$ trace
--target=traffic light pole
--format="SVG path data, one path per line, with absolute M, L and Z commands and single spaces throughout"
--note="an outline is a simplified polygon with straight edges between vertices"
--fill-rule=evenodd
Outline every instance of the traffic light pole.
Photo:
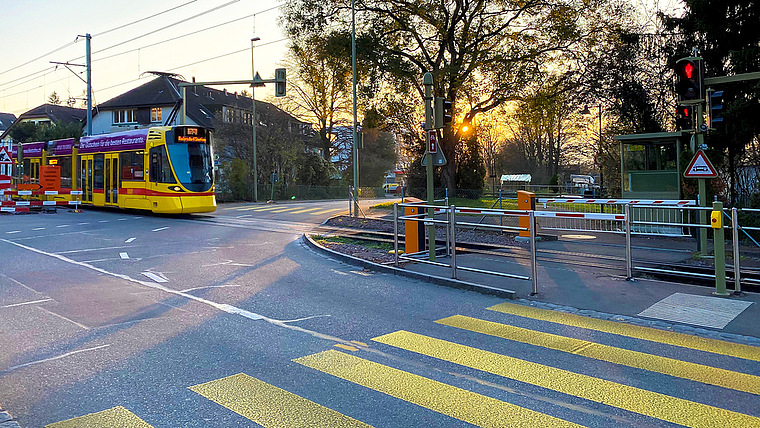
M 701 129 L 704 123 L 703 112 L 703 104 L 701 103 L 695 105 L 696 109 L 694 127 L 695 125 L 695 144 L 697 146 L 691 149 L 695 153 L 703 147 L 705 139 L 704 131 Z M 706 179 L 699 177 L 698 183 L 699 207 L 708 207 L 706 184 Z M 708 249 L 707 228 L 699 228 L 699 234 L 700 252 L 703 256 L 708 254 Z M 699 224 L 708 225 L 707 214 L 706 210 L 699 210 Z
M 427 132 L 433 128 L 433 99 L 432 95 L 433 85 L 433 77 L 431 73 L 426 72 L 423 77 L 425 112 L 425 143 L 427 149 Z M 433 154 L 426 150 L 426 155 L 427 199 L 427 205 L 434 205 L 434 190 L 433 167 Z M 428 238 L 429 260 L 436 261 L 435 247 L 435 223 L 429 223 L 427 227 Z M 428 208 L 428 218 L 434 219 L 434 208 Z

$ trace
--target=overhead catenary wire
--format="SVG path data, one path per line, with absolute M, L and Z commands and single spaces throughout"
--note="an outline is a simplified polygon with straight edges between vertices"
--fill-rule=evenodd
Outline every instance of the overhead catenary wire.
M 172 11 L 195 2 L 198 0 L 192 0 L 183 4 L 146 17 L 102 32 L 95 35 L 97 36 L 109 33 L 148 19 L 159 16 L 165 13 Z M 78 38 L 75 38 L 75 40 L 64 45 L 40 56 L 7 70 L 0 72 L 0 75 L 10 72 L 27 65 L 35 61 L 42 59 L 47 56 L 57 52 L 70 46 L 78 42 Z M 44 71 L 49 69 L 38 71 L 14 80 L 19 80 L 24 78 Z M 11 82 L 6 82 L 0 85 L 4 85 Z
M 92 37 L 97 37 L 115 31 L 122 29 L 127 27 L 144 21 L 148 19 L 154 18 L 164 14 L 178 9 L 188 5 L 197 1 L 198 0 L 192 0 L 185 3 L 171 8 L 163 11 L 131 22 L 117 27 L 112 28 L 108 30 L 92 35 Z
M 187 23 L 189 21 L 215 11 L 236 3 L 241 0 L 231 0 L 231 1 L 199 13 L 190 17 L 170 24 L 124 41 L 115 44 L 91 53 L 94 55 L 111 49 L 159 32 L 178 25 Z M 69 60 L 69 62 L 85 58 L 85 55 Z
M 207 27 L 203 29 L 165 40 L 156 43 L 152 43 L 138 48 L 105 57 L 94 59 L 93 62 L 106 59 L 173 41 L 232 23 L 240 21 L 257 15 L 281 8 L 284 5 L 277 5 L 245 16 Z M 227 3 L 205 11 L 188 18 L 149 32 L 141 35 L 94 52 L 94 54 L 116 47 L 180 24 L 238 2 L 240 0 L 234 0 Z M 0 83 L 0 87 L 41 73 L 46 73 L 9 87 L 0 88 L 4 92 L 8 90 L 25 84 L 55 72 L 56 67 L 50 67 L 4 83 Z M 247 51 L 251 48 L 242 49 L 169 69 L 169 71 L 188 66 L 202 63 L 243 52 Z M 11 94 L 3 94 L 0 98 L 4 99 L 44 87 L 44 84 L 39 86 L 22 90 Z M 142 77 L 100 89 L 100 91 L 106 90 L 141 80 Z M 271 44 L 278 43 L 288 39 L 283 38 L 274 41 L 265 43 L 257 46 L 265 46 Z M 122 28 L 130 24 L 126 24 L 98 34 L 104 34 L 118 28 Z M 83 56 L 70 60 L 69 62 L 85 58 Z M 186 3 L 181 6 L 183 6 L 190 3 Z

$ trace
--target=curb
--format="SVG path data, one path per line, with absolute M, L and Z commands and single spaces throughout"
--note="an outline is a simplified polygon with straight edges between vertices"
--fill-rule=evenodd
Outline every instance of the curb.
M 302 239 L 306 245 L 316 250 L 327 254 L 343 262 L 377 272 L 392 274 L 398 276 L 402 276 L 437 285 L 477 292 L 483 294 L 496 296 L 514 300 L 516 292 L 458 280 L 420 273 L 394 267 L 379 264 L 341 253 L 322 246 L 317 243 L 308 235 L 304 234 Z
M 20 428 L 20 426 L 12 416 L 6 411 L 0 410 L 0 428 Z

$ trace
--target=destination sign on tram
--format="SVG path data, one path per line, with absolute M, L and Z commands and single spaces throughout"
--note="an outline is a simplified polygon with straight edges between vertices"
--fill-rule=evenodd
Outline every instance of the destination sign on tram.
M 208 132 L 205 128 L 191 127 L 178 127 L 175 132 L 176 134 L 175 138 L 175 142 L 180 143 L 207 143 L 208 139 Z

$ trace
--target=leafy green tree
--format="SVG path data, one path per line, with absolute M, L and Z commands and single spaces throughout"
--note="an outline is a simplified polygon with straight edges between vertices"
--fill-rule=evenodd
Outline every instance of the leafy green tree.
M 566 54 L 571 58 L 588 47 L 603 44 L 608 1 L 590 2 L 583 0 L 570 0 L 563 2 L 422 2 L 418 0 L 397 1 L 368 0 L 356 3 L 358 26 L 357 50 L 361 55 L 357 60 L 368 67 L 361 80 L 368 89 L 365 93 L 373 94 L 372 88 L 392 87 L 394 92 L 405 95 L 416 94 L 417 106 L 421 105 L 423 72 L 431 72 L 434 79 L 434 95 L 445 97 L 451 101 L 459 119 L 470 122 L 477 115 L 523 95 L 523 89 L 548 67 L 567 69 L 573 66 L 573 61 L 555 62 L 556 58 Z M 290 37 L 303 38 L 304 34 L 343 31 L 349 28 L 351 5 L 347 0 L 288 0 L 284 9 L 283 24 Z M 443 179 L 449 189 L 455 186 L 457 139 L 451 127 L 445 127 L 440 146 L 449 162 L 442 170 Z
M 333 130 L 336 126 L 347 123 L 347 118 L 351 108 L 350 99 L 350 65 L 336 53 L 344 51 L 345 41 L 341 39 L 342 34 L 309 34 L 302 38 L 293 38 L 288 46 L 289 96 L 282 99 L 279 103 L 283 109 L 304 120 L 317 122 L 318 138 L 316 145 L 328 162 L 335 153 Z
M 471 133 L 461 142 L 462 148 L 456 163 L 457 167 L 457 189 L 472 190 L 476 193 L 467 196 L 473 197 L 480 196 L 483 190 L 486 170 L 478 144 L 477 129 Z
M 59 97 L 55 91 L 53 91 L 49 96 L 47 100 L 48 103 L 51 104 L 55 105 L 59 105 L 62 103 Z
M 12 139 L 17 142 L 49 141 L 70 138 L 78 138 L 82 136 L 83 130 L 81 122 L 68 122 L 56 121 L 51 124 L 47 123 L 22 122 L 14 124 L 9 134 Z
M 230 162 L 224 162 L 222 169 L 222 184 L 221 188 L 223 196 L 230 198 L 232 200 L 250 200 L 252 196 L 251 180 L 250 182 L 251 173 L 250 169 L 246 162 L 239 158 L 235 158 Z
M 704 58 L 705 77 L 746 73 L 760 71 L 760 5 L 755 0 L 684 0 L 685 14 L 680 17 L 663 17 L 667 27 L 677 33 L 670 39 L 671 65 L 679 58 L 692 55 L 692 48 L 697 48 L 700 56 Z M 746 149 L 757 147 L 753 143 L 760 135 L 760 123 L 757 119 L 760 114 L 760 86 L 756 80 L 719 85 L 713 89 L 723 90 L 728 102 L 724 122 L 718 131 L 707 135 L 706 144 L 726 156 L 730 178 L 729 189 L 732 201 L 736 202 L 741 189 L 737 189 L 738 171 L 743 162 L 758 166 L 760 154 Z M 720 160 L 711 158 L 715 164 Z
M 307 152 L 301 154 L 297 169 L 296 183 L 300 185 L 327 186 L 330 184 L 331 166 L 329 162 L 322 157 L 311 152 Z

